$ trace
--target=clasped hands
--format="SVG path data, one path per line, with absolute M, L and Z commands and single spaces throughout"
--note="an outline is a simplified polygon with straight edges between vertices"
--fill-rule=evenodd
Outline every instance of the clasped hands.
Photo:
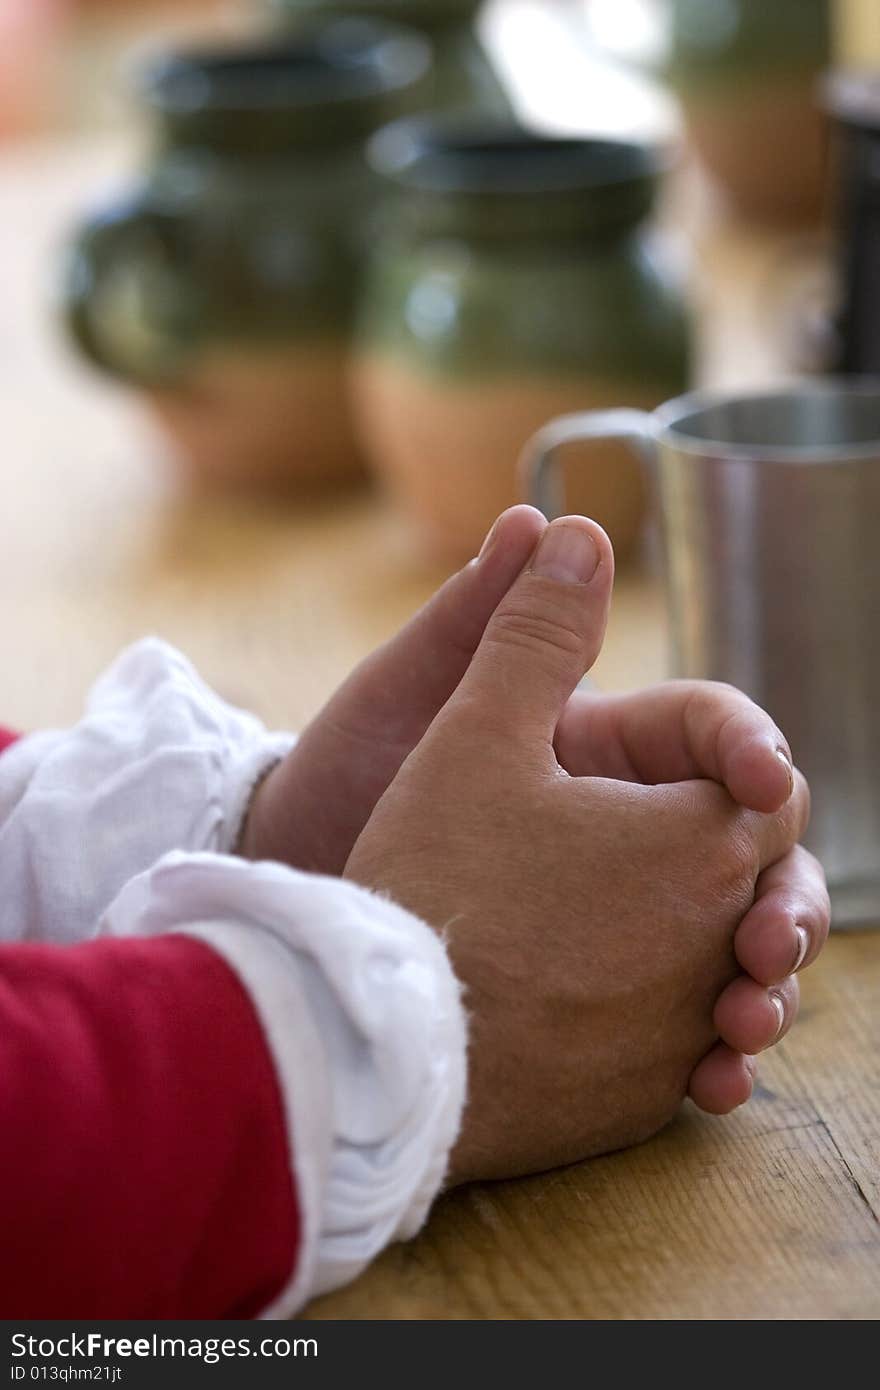
M 606 696 L 576 690 L 601 651 L 611 600 L 615 561 L 602 528 L 580 517 L 547 520 L 529 507 L 516 507 L 499 518 L 478 559 L 452 578 L 395 638 L 360 665 L 257 791 L 243 832 L 241 853 L 347 879 L 390 896 L 445 936 L 470 1016 L 469 1093 L 461 1134 L 451 1157 L 450 1182 L 511 1176 L 572 1161 L 644 1139 L 672 1118 L 687 1093 L 704 1110 L 722 1114 L 750 1098 L 756 1055 L 782 1038 L 798 1014 L 797 973 L 816 958 L 828 933 L 830 910 L 822 869 L 798 843 L 807 825 L 810 797 L 783 735 L 766 714 L 732 688 L 703 682 L 672 682 L 627 696 Z

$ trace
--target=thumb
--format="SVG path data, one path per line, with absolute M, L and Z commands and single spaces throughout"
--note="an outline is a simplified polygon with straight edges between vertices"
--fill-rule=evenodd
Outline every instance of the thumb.
M 305 730 L 291 754 L 261 783 L 253 799 L 240 842 L 240 852 L 251 858 L 270 858 L 329 874 L 341 874 L 353 846 L 380 799 L 460 681 L 481 638 L 491 613 L 530 559 L 547 524 L 543 514 L 525 505 L 505 511 L 493 527 L 478 558 L 449 580 L 399 634 L 360 665 Z
M 468 670 L 448 708 L 450 712 L 470 712 L 489 719 L 493 728 L 503 727 L 513 737 L 536 737 L 551 743 L 564 705 L 586 671 L 592 667 L 602 647 L 609 613 L 614 573 L 613 549 L 607 535 L 598 524 L 578 515 L 555 520 L 545 531 L 530 562 L 494 612 Z
M 301 749 L 317 726 L 344 732 L 356 745 L 399 744 L 406 754 L 418 743 L 437 714 L 456 689 L 482 637 L 491 614 L 529 560 L 547 523 L 541 512 L 522 504 L 503 513 L 491 529 L 478 559 L 450 578 L 400 632 L 361 663 L 337 692 L 300 741 Z

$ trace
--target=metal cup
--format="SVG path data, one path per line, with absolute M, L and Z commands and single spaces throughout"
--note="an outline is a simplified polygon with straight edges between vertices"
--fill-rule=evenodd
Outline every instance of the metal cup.
M 807 843 L 823 863 L 829 879 L 835 927 L 880 924 L 880 380 L 850 378 L 753 395 L 691 394 L 668 403 L 652 414 L 624 409 L 563 417 L 546 426 L 527 446 L 522 465 L 528 497 L 550 517 L 564 512 L 559 448 L 584 440 L 628 440 L 647 461 L 653 475 L 662 523 L 674 675 L 730 682 L 744 690 L 771 714 L 789 738 L 796 761 L 810 781 L 814 808 Z

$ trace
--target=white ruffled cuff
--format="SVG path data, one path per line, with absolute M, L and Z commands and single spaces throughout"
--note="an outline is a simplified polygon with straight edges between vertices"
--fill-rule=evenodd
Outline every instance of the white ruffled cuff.
M 158 638 L 146 638 L 123 651 L 94 685 L 86 703 L 86 717 L 70 736 L 94 722 L 105 736 L 114 730 L 122 750 L 130 755 L 135 750 L 145 761 L 145 774 L 163 758 L 196 759 L 203 765 L 210 783 L 206 805 L 189 797 L 185 813 L 190 819 L 187 840 L 171 840 L 168 848 L 195 851 L 233 852 L 254 788 L 266 773 L 291 750 L 297 740 L 293 734 L 269 732 L 257 717 L 226 702 L 205 682 L 185 655 Z
M 83 719 L 70 730 L 38 734 L 22 739 L 0 757 L 0 906 L 0 941 L 23 937 L 21 918 L 14 910 L 23 882 L 29 889 L 27 937 L 45 941 L 72 942 L 92 935 L 98 919 L 125 883 L 171 850 L 233 852 L 255 784 L 296 742 L 290 734 L 269 734 L 258 719 L 225 703 L 202 680 L 182 654 L 157 639 L 146 639 L 125 650 L 93 687 Z
M 114 935 L 184 932 L 204 940 L 222 955 L 249 991 L 271 1049 L 283 1093 L 304 1234 L 299 1261 L 289 1284 L 264 1317 L 287 1317 L 312 1296 L 349 1282 L 391 1241 L 410 1237 L 419 1229 L 444 1180 L 449 1153 L 459 1131 L 466 1090 L 466 1027 L 459 986 L 441 941 L 429 927 L 399 907 L 347 882 L 295 872 L 275 864 L 255 864 L 215 856 L 174 854 L 126 886 L 107 914 L 101 930 Z

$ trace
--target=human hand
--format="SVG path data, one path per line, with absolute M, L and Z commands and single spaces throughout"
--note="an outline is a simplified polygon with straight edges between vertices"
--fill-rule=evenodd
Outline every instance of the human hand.
M 706 681 L 672 681 L 628 695 L 604 695 L 580 690 L 570 698 L 557 729 L 555 743 L 559 763 L 573 776 L 606 777 L 648 785 L 709 777 L 722 784 L 741 806 L 768 813 L 778 811 L 788 799 L 792 784 L 791 753 L 786 738 L 769 717 L 741 692 L 729 686 Z M 815 961 L 828 937 L 830 904 L 823 870 L 813 855 L 797 845 L 782 860 L 766 869 L 758 879 L 755 902 L 742 921 L 735 938 L 736 956 L 743 973 L 721 994 L 714 1014 L 720 1040 L 694 1070 L 689 1093 L 697 1105 L 712 1113 L 724 1113 L 750 1098 L 755 1070 L 753 1055 L 783 1039 L 797 1016 L 799 997 L 797 974 Z
M 250 858 L 268 858 L 328 874 L 341 873 L 353 845 L 379 799 L 464 674 L 493 610 L 528 560 L 547 522 L 530 507 L 515 507 L 498 519 L 479 558 L 451 579 L 397 636 L 361 664 L 307 729 L 291 754 L 268 777 L 254 798 L 240 850 Z M 649 784 L 696 778 L 716 779 L 744 806 L 766 811 L 778 809 L 789 794 L 791 774 L 787 742 L 768 716 L 740 692 L 709 682 L 671 682 L 632 695 L 608 696 L 576 692 L 566 706 L 555 737 L 559 763 L 573 776 L 600 776 Z M 737 957 L 744 973 L 720 999 L 716 1020 L 721 1040 L 696 1069 L 690 1094 L 701 1107 L 718 1114 L 744 1102 L 751 1092 L 754 1067 L 751 1056 L 785 1035 L 797 1012 L 797 986 L 788 977 L 814 960 L 826 938 L 830 911 L 821 868 L 799 847 L 759 879 L 756 901 L 737 935 Z M 778 1034 L 778 1013 L 766 986 L 777 986 L 785 1017 Z
M 547 524 L 540 511 L 521 505 L 504 513 L 492 528 L 478 559 L 450 578 L 402 630 L 358 666 L 303 733 L 292 751 L 267 777 L 253 798 L 239 848 L 244 857 L 271 859 L 314 872 L 340 876 L 357 839 L 380 798 L 463 677 L 493 610 L 526 564 Z
M 797 773 L 793 793 L 774 815 L 744 809 L 717 783 L 694 780 L 656 787 L 567 774 L 555 755 L 553 737 L 570 693 L 600 650 L 610 599 L 614 560 L 606 536 L 590 522 L 567 517 L 546 532 L 531 565 L 501 602 L 463 679 L 378 805 L 349 858 L 345 876 L 391 896 L 444 932 L 472 1014 L 470 1100 L 450 1171 L 453 1181 L 510 1175 L 565 1162 L 645 1138 L 672 1116 L 686 1091 L 691 1074 L 717 1035 L 712 1016 L 719 996 L 736 974 L 733 945 L 736 928 L 753 901 L 758 875 L 792 850 L 806 822 L 809 796 Z

